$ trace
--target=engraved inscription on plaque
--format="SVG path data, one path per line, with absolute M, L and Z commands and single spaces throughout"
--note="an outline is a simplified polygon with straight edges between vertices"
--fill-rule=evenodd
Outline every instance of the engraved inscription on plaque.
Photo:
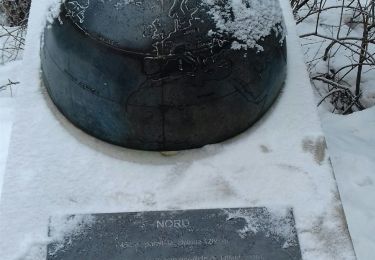
M 47 260 L 178 260 L 302 260 L 292 210 L 274 211 L 264 208 L 239 208 L 237 209 L 220 209 L 127 213 L 80 215 L 67 216 L 65 220 L 54 221 L 52 216 L 49 229 L 52 237 L 55 230 L 61 228 L 61 223 L 75 223 L 76 227 L 69 226 L 69 230 L 63 238 L 48 245 Z

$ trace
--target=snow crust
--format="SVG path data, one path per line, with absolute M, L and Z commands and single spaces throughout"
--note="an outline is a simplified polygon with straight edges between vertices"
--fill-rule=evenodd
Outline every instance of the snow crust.
M 53 255 L 60 250 L 64 250 L 64 242 L 67 237 L 73 237 L 78 236 L 84 233 L 86 229 L 93 225 L 95 222 L 95 217 L 92 215 L 72 215 L 68 217 L 64 216 L 51 216 L 49 224 L 49 236 L 54 243 L 54 247 L 49 254 Z
M 282 238 L 286 241 L 282 248 L 285 248 L 299 244 L 296 238 L 296 233 L 292 219 L 293 215 L 291 209 L 274 209 L 269 210 L 265 210 L 264 214 L 268 217 L 263 218 L 259 218 L 259 212 L 250 212 L 245 210 L 239 209 L 231 210 L 227 210 L 226 213 L 228 215 L 227 220 L 236 219 L 244 219 L 246 222 L 246 226 L 242 229 L 238 231 L 239 236 L 244 237 L 246 236 L 248 232 L 255 234 L 259 232 L 265 232 L 266 237 L 272 237 L 276 240 Z
M 11 142 L 2 198 L 0 204 L 0 237 L 7 237 L 0 240 L 0 251 L 4 260 L 23 259 L 41 260 L 46 258 L 46 244 L 52 240 L 48 235 L 48 224 L 51 216 L 55 215 L 153 210 L 246 207 L 267 206 L 271 208 L 293 208 L 300 242 L 304 260 L 327 259 L 355 259 L 348 233 L 336 185 L 322 139 L 322 134 L 307 73 L 305 69 L 292 15 L 287 0 L 282 3 L 289 33 L 288 42 L 288 67 L 289 73 L 284 92 L 269 113 L 259 122 L 245 133 L 224 143 L 190 151 L 181 152 L 175 156 L 165 157 L 157 153 L 134 151 L 106 144 L 85 134 L 73 126 L 59 113 L 51 102 L 39 79 L 40 67 L 39 49 L 41 36 L 51 2 L 47 0 L 33 1 L 23 62 L 24 72 L 21 76 L 21 90 L 17 98 L 16 116 Z M 57 239 L 72 231 L 76 233 L 81 221 L 62 224 L 52 239 Z

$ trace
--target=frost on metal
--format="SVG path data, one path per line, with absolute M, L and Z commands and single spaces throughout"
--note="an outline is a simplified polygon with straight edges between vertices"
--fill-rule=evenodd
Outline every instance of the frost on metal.
M 284 41 L 284 24 L 281 7 L 278 0 L 207 0 L 203 0 L 203 2 L 209 9 L 209 13 L 213 18 L 216 23 L 216 28 L 210 31 L 210 35 L 215 36 L 221 36 L 228 35 L 234 38 L 235 40 L 232 44 L 232 49 L 242 49 L 255 48 L 259 51 L 263 51 L 263 48 L 259 42 L 261 41 L 267 36 L 274 32 L 278 35 L 282 34 L 281 43 Z

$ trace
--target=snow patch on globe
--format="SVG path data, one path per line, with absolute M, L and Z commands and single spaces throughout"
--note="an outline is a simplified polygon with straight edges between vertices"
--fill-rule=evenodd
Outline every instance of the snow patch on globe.
M 216 24 L 216 28 L 208 33 L 211 36 L 232 36 L 235 40 L 232 44 L 232 49 L 242 49 L 255 48 L 259 51 L 264 51 L 263 47 L 258 43 L 273 32 L 282 39 L 279 41 L 282 43 L 285 37 L 284 22 L 280 5 L 277 0 L 231 0 L 227 1 L 217 0 L 203 0 L 203 4 L 209 8 L 209 12 Z

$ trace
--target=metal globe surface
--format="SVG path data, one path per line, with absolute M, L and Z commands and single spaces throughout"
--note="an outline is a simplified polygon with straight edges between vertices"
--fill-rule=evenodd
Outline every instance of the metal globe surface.
M 237 1 L 191 0 L 68 0 L 62 5 L 60 15 L 45 29 L 42 48 L 42 75 L 47 89 L 53 101 L 59 109 L 71 122 L 91 135 L 111 143 L 125 147 L 144 150 L 171 151 L 201 147 L 205 145 L 220 142 L 236 135 L 247 129 L 268 110 L 280 92 L 286 75 L 286 47 L 284 37 L 281 10 L 276 0 L 243 0 Z

